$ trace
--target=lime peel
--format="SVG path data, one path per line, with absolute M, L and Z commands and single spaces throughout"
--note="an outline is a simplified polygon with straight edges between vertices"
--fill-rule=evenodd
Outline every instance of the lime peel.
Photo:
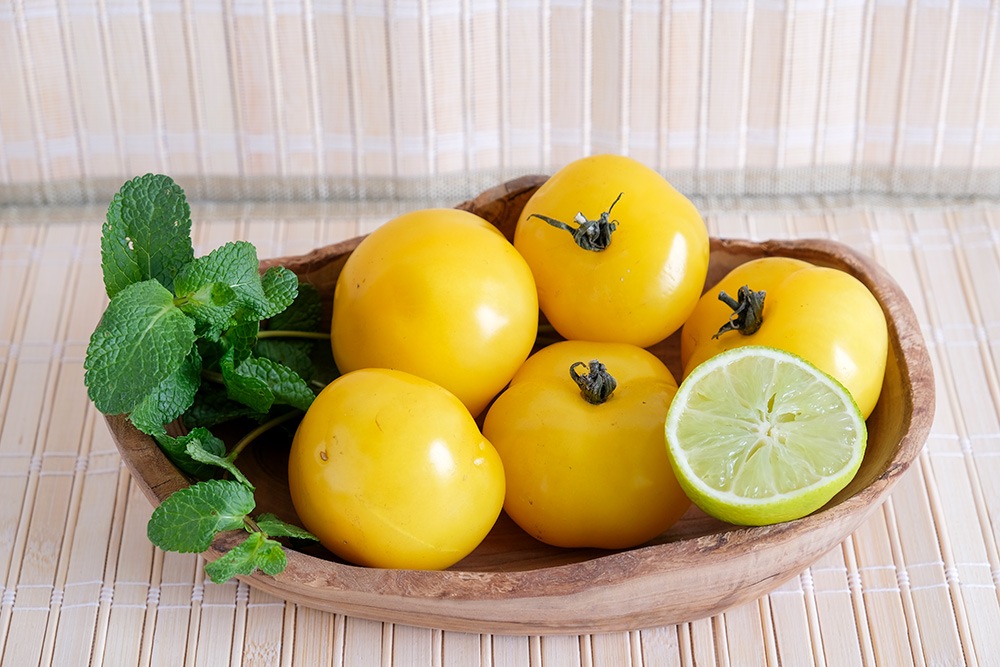
M 778 349 L 760 346 L 744 346 L 712 357 L 694 369 L 681 385 L 670 407 L 665 426 L 669 458 L 679 482 L 692 501 L 709 515 L 737 525 L 767 525 L 801 518 L 822 507 L 853 479 L 862 463 L 867 441 L 866 423 L 850 393 L 837 381 L 800 356 Z

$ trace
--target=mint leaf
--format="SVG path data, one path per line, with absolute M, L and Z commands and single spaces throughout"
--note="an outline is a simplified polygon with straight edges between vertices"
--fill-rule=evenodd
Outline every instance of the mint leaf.
M 268 324 L 269 329 L 277 330 L 316 331 L 319 327 L 322 315 L 322 305 L 318 290 L 314 285 L 307 283 L 299 283 L 296 297 L 288 307 L 270 318 Z
M 252 378 L 262 383 L 266 386 L 273 396 L 273 403 L 288 405 L 304 410 L 308 409 L 314 399 L 315 395 L 304 380 L 296 373 L 292 369 L 264 358 L 250 358 L 240 365 L 237 371 L 241 378 Z
M 227 471 L 239 482 L 253 490 L 254 487 L 239 469 L 235 465 L 231 459 L 204 448 L 201 440 L 195 439 L 187 443 L 186 452 L 193 460 L 207 465 L 220 467 Z
M 243 364 L 239 365 L 241 370 L 237 370 L 234 360 L 234 350 L 230 349 L 223 357 L 220 363 L 229 398 L 262 413 L 269 411 L 275 400 L 274 394 L 263 380 L 257 378 L 242 372 Z
M 249 358 L 256 342 L 260 327 L 259 319 L 245 311 L 241 311 L 236 314 L 234 323 L 225 334 L 226 341 L 232 346 L 234 364 L 239 365 Z
M 200 427 L 192 429 L 189 433 L 175 438 L 165 433 L 154 435 L 161 448 L 174 465 L 184 472 L 196 478 L 210 478 L 216 471 L 215 466 L 196 459 L 190 454 L 189 448 L 195 447 L 199 450 L 220 457 L 225 456 L 225 445 L 223 441 L 210 433 L 207 428 Z
M 201 357 L 194 349 L 173 374 L 169 376 L 132 410 L 129 418 L 137 428 L 145 433 L 152 435 L 165 433 L 164 425 L 168 424 L 178 417 L 192 405 L 201 382 Z
M 316 375 L 316 369 L 312 359 L 313 342 L 304 340 L 285 340 L 273 338 L 266 338 L 258 340 L 253 350 L 257 356 L 288 367 L 305 380 L 310 380 Z
M 190 234 L 191 227 L 190 212 L 183 190 L 167 176 L 147 174 L 126 182 L 110 203 L 101 240 L 103 276 L 108 297 L 113 297 L 130 284 L 155 279 L 167 289 L 172 289 L 175 277 L 182 266 L 191 261 L 193 252 Z
M 195 341 L 194 324 L 173 302 L 173 295 L 156 280 L 148 280 L 127 286 L 113 297 L 90 340 L 84 364 L 88 395 L 103 414 L 117 414 L 131 411 L 178 369 L 190 352 Z
M 178 298 L 180 309 L 194 319 L 198 325 L 197 330 L 200 335 L 215 338 L 231 324 L 231 318 L 238 304 L 236 291 L 230 286 L 222 282 L 209 282 L 199 287 L 196 291 L 185 294 Z
M 304 379 L 308 381 L 316 375 L 316 367 L 311 357 L 317 341 L 310 340 L 279 338 L 263 338 L 258 340 L 254 348 L 256 356 L 266 358 L 289 367 Z M 295 331 L 316 331 L 319 327 L 322 315 L 322 306 L 318 291 L 313 285 L 301 282 L 298 286 L 298 293 L 292 304 L 269 320 L 267 329 L 272 330 Z M 329 348 L 328 342 L 324 347 Z
M 190 300 L 208 285 L 220 283 L 232 289 L 235 295 L 219 312 L 206 319 L 206 324 L 212 324 L 232 317 L 241 306 L 259 320 L 278 313 L 292 303 L 297 292 L 298 281 L 294 273 L 281 267 L 272 267 L 261 278 L 256 250 L 250 242 L 237 241 L 225 244 L 205 256 L 194 259 L 184 267 L 175 282 L 175 291 L 179 298 Z M 191 315 L 201 317 L 205 314 L 196 308 Z
M 333 357 L 331 345 L 322 345 L 314 346 L 311 357 L 315 372 L 313 376 L 310 380 L 325 386 L 341 375 Z
M 147 535 L 152 543 L 163 550 L 187 553 L 201 553 L 209 548 L 213 539 L 218 532 L 244 527 L 243 518 L 253 510 L 255 503 L 252 490 L 240 482 L 223 480 L 210 480 L 197 483 L 174 493 L 164 500 L 153 512 L 147 526 Z
M 315 399 L 315 394 L 303 378 L 289 368 L 268 359 L 251 358 L 240 367 L 240 373 L 252 374 L 256 377 L 265 381 L 275 396 L 275 403 L 289 405 L 306 411 Z
M 259 320 L 270 318 L 285 310 L 293 303 L 297 295 L 299 284 L 298 277 L 292 271 L 280 266 L 268 268 L 261 278 L 261 284 L 268 307 L 256 311 Z
M 253 532 L 243 541 L 221 557 L 205 566 L 205 571 L 214 583 L 221 584 L 235 576 L 252 574 L 255 570 L 260 569 L 266 574 L 273 576 L 283 571 L 287 564 L 287 558 L 280 544 L 258 532 Z
M 245 416 L 260 417 L 264 414 L 228 398 L 227 389 L 221 385 L 205 382 L 199 390 L 191 407 L 184 413 L 183 418 L 185 425 L 192 428 L 213 426 L 236 418 Z
M 231 348 L 221 360 L 222 373 L 227 389 L 229 398 L 244 404 L 259 412 L 268 412 L 274 404 L 286 404 L 306 411 L 316 396 L 304 380 L 291 369 L 265 358 L 249 358 L 237 366 L 234 361 L 234 352 Z
M 288 537 L 318 541 L 318 538 L 308 531 L 298 526 L 284 522 L 274 514 L 267 513 L 261 515 L 256 519 L 256 523 L 259 529 L 268 536 L 275 537 Z

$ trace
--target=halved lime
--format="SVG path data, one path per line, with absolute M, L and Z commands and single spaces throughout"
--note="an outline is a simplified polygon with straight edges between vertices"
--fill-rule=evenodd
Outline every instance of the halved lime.
M 866 424 L 850 393 L 834 379 L 798 355 L 762 346 L 747 346 L 722 353 L 700 364 L 683 382 L 670 407 L 665 427 L 669 456 L 679 482 L 694 503 L 711 516 L 739 525 L 767 525 L 802 517 L 822 507 L 855 476 L 863 459 L 867 438 Z

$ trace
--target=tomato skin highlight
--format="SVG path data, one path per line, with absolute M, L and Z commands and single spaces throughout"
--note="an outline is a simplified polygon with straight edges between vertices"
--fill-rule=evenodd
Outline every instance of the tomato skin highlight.
M 503 465 L 494 447 L 483 437 L 470 414 L 456 397 L 434 383 L 398 370 L 366 369 L 342 375 L 319 394 L 297 429 L 291 449 L 288 472 L 292 500 L 301 521 L 333 553 L 353 563 L 373 567 L 436 570 L 446 568 L 468 555 L 487 536 L 501 510 L 505 490 Z
M 520 214 L 513 244 L 529 263 L 536 282 L 541 309 L 555 329 L 566 339 L 629 343 L 645 348 L 662 340 L 681 327 L 701 295 L 707 273 L 709 250 L 708 230 L 696 208 L 655 171 L 630 158 L 614 155 L 597 155 L 575 161 L 560 169 L 533 194 Z M 557 228 L 538 215 L 574 225 L 574 217 L 579 213 L 594 221 L 611 207 L 608 219 L 616 223 L 607 248 L 597 251 L 583 249 L 565 229 Z
M 886 318 L 877 300 L 864 284 L 846 272 L 787 257 L 767 257 L 750 261 L 735 268 L 717 284 L 706 291 L 681 331 L 681 358 L 685 378 L 700 363 L 726 350 L 747 345 L 759 345 L 778 348 L 801 356 L 832 376 L 849 390 L 866 420 L 874 409 L 881 391 L 888 354 L 888 330 Z M 748 336 L 732 330 L 712 338 L 732 315 L 732 309 L 717 298 L 722 291 L 734 298 L 743 285 L 765 293 L 760 329 Z
M 534 281 L 526 262 L 495 227 L 472 213 L 451 209 L 430 209 L 410 212 L 385 223 L 360 243 L 347 260 L 335 286 L 331 339 L 334 358 L 341 372 L 370 368 L 397 368 L 430 380 L 453 392 L 476 416 L 505 385 L 530 352 L 537 332 L 538 304 Z
M 521 528 L 540 541 L 559 547 L 627 548 L 646 542 L 668 529 L 691 505 L 674 476 L 664 442 L 663 424 L 677 385 L 669 370 L 650 352 L 628 344 L 566 341 L 547 346 L 529 358 L 488 411 L 483 430 L 503 459 L 507 488 L 504 509 Z M 601 361 L 618 383 L 610 398 L 600 406 L 586 402 L 568 370 L 576 362 L 587 363 L 594 358 Z

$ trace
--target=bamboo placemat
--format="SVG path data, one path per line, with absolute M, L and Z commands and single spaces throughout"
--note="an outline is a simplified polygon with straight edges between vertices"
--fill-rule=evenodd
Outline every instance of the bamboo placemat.
M 1000 215 L 991 201 L 941 205 L 857 201 L 828 206 L 755 206 L 751 212 L 706 209 L 712 234 L 753 238 L 822 237 L 837 239 L 877 258 L 907 291 L 923 326 L 939 386 L 936 418 L 926 448 L 883 507 L 850 538 L 770 595 L 712 618 L 635 632 L 578 636 L 495 636 L 455 633 L 374 622 L 302 608 L 234 582 L 218 586 L 206 580 L 199 557 L 160 552 L 147 542 L 144 526 L 152 509 L 125 471 L 106 428 L 84 393 L 82 364 L 87 341 L 105 302 L 99 267 L 100 209 L 7 209 L 0 225 L 0 604 L 0 667 L 87 665 L 484 665 L 727 665 L 1000 665 L 1000 565 L 997 520 L 1000 515 L 1000 306 Z M 264 257 L 295 254 L 371 230 L 392 215 L 389 209 L 346 214 L 318 206 L 194 206 L 196 254 L 204 253 L 233 238 L 252 240 Z
M 527 168 L 547 173 L 581 155 L 600 152 L 626 153 L 663 172 L 671 172 L 686 194 L 725 171 L 732 191 L 791 189 L 798 193 L 871 187 L 977 192 L 1000 183 L 999 11 L 995 1 L 839 0 L 784 2 L 743 0 L 179 0 L 5 0 L 0 10 L 0 200 L 34 203 L 104 202 L 126 178 L 149 171 L 195 177 L 184 181 L 204 198 L 262 196 L 261 183 L 280 178 L 293 198 L 323 198 L 368 188 L 368 197 L 438 187 L 443 181 L 486 179 L 489 186 Z M 907 168 L 936 178 L 907 186 Z M 797 179 L 774 180 L 774 173 L 801 170 Z

